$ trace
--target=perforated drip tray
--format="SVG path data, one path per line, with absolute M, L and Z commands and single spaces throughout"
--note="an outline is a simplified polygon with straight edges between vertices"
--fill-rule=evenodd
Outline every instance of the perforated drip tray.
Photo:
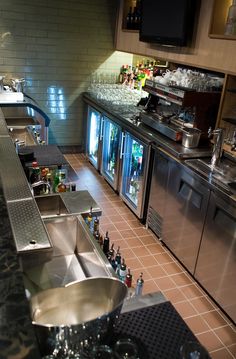
M 115 336 L 110 344 L 114 344 L 119 338 L 130 338 L 138 345 L 139 357 L 141 359 L 180 359 L 180 348 L 185 342 L 190 341 L 199 342 L 181 317 L 169 301 L 163 303 L 132 311 L 121 314 L 118 324 L 115 330 Z

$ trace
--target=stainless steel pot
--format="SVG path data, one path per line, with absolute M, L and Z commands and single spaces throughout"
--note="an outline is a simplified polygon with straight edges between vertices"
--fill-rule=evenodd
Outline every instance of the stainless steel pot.
M 201 132 L 199 129 L 195 128 L 191 128 L 187 129 L 184 129 L 182 132 L 182 145 L 187 148 L 194 148 L 198 147 L 199 142 L 201 134 Z
M 42 356 L 52 354 L 59 358 L 63 358 L 74 353 L 80 353 L 86 347 L 98 344 L 112 334 L 115 324 L 119 316 L 122 305 L 127 293 L 127 286 L 118 279 L 106 277 L 101 277 L 97 278 L 88 278 L 79 282 L 72 283 L 65 287 L 48 289 L 38 293 L 31 298 L 31 313 L 40 351 Z

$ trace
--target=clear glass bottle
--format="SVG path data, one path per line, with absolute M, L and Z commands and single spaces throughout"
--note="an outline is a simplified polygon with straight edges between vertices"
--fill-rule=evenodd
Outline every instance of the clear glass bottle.
M 225 30 L 225 35 L 236 35 L 236 0 L 233 0 L 232 4 L 229 8 L 227 18 Z

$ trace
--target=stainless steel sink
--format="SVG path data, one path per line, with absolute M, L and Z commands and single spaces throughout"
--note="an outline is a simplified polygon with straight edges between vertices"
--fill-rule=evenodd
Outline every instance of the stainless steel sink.
M 21 256 L 21 264 L 23 271 L 25 286 L 31 295 L 45 289 L 64 286 L 69 283 L 83 279 L 87 277 L 116 276 L 109 262 L 98 244 L 93 237 L 88 228 L 81 215 L 76 216 L 71 215 L 54 218 L 45 218 L 44 223 L 50 239 L 52 243 L 52 251 L 50 256 L 36 253 L 33 253 Z
M 186 160 L 185 162 L 187 166 L 195 170 L 205 177 L 210 181 L 216 181 L 218 185 L 222 185 L 226 189 L 234 191 L 236 186 L 236 163 L 226 158 L 222 158 L 220 162 L 217 166 L 212 167 L 211 162 L 210 164 L 210 159 L 194 159 Z
M 28 129 L 27 127 L 25 128 L 15 128 L 11 127 L 11 128 L 9 131 L 10 136 L 12 139 L 14 143 L 18 140 L 20 142 L 24 144 L 24 146 L 27 146 L 36 145 L 36 143 L 35 139 L 33 135 Z
M 54 194 L 50 195 L 51 194 L 47 195 L 37 196 L 34 197 L 38 207 L 40 213 L 42 218 L 56 217 L 61 215 L 65 215 L 69 214 L 69 211 L 66 206 L 60 195 L 61 194 Z
M 7 126 L 10 127 L 21 129 L 26 127 L 29 126 L 34 126 L 39 125 L 39 122 L 35 120 L 31 117 L 18 117 L 20 118 L 14 117 L 10 117 L 5 119 Z

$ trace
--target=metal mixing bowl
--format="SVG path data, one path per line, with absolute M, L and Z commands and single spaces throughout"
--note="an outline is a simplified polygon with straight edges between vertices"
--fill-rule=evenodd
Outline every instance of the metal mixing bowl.
M 60 359 L 69 354 L 80 353 L 86 347 L 90 347 L 99 343 L 112 335 L 115 324 L 119 316 L 122 305 L 127 293 L 127 286 L 118 279 L 106 277 L 100 277 L 98 278 L 88 278 L 79 282 L 72 283 L 64 287 L 48 289 L 38 293 L 31 298 L 31 313 L 40 351 L 43 356 L 51 354 L 57 355 Z

